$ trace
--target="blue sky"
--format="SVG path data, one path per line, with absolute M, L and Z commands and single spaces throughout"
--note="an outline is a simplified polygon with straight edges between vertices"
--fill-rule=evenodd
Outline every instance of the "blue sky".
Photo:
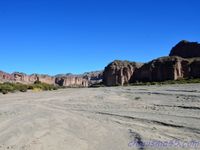
M 200 0 L 16 0 L 0 0 L 0 54 L 1 58 L 0 69 L 8 72 L 19 71 L 24 72 L 29 74 L 34 73 L 40 73 L 53 75 L 60 73 L 81 73 L 94 70 L 101 70 L 110 62 L 116 59 L 146 62 L 157 57 L 168 55 L 171 48 L 178 42 L 183 39 L 200 42 Z

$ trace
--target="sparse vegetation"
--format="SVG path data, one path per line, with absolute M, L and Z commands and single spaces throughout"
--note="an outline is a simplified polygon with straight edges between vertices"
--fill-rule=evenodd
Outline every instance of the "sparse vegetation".
M 38 89 L 46 91 L 51 90 L 57 90 L 58 88 L 58 86 L 48 84 L 39 82 L 35 82 L 32 86 L 31 84 L 31 88 L 34 89 Z
M 102 83 L 104 82 L 100 82 L 100 83 L 93 84 L 88 87 L 93 88 L 105 87 L 106 86 Z
M 28 85 L 17 83 L 16 84 L 12 84 L 12 86 L 15 88 L 13 89 L 21 92 L 26 92 L 28 89 Z
M 196 83 L 200 83 L 200 79 L 198 78 L 196 79 L 186 79 L 172 80 L 165 81 L 159 82 L 139 82 L 131 83 L 130 85 L 134 86 L 147 85 L 145 86 L 156 85 L 160 85 L 175 84 L 183 84 Z
M 14 92 L 14 87 L 12 85 L 5 83 L 4 84 L 0 84 L 0 92 L 4 94 L 7 94 L 9 92 Z
M 52 90 L 56 90 L 61 87 L 53 85 L 52 85 L 44 83 L 38 82 L 33 83 L 35 84 L 27 85 L 19 83 L 11 83 L 5 82 L 7 83 L 1 83 L 0 86 L 0 93 L 6 94 L 8 93 L 17 92 L 15 91 L 26 92 L 28 90 L 36 90 L 36 89 L 45 91 Z
M 140 100 L 142 98 L 140 97 L 135 97 L 135 100 Z

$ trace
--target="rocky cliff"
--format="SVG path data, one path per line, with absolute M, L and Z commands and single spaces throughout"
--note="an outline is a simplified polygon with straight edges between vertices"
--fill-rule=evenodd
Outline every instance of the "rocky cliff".
M 88 80 L 85 79 L 81 76 L 70 75 L 68 76 L 56 77 L 55 79 L 55 83 L 61 86 L 70 87 L 88 87 Z
M 56 78 L 52 76 L 44 75 L 35 74 L 34 80 L 36 78 L 38 81 L 49 84 L 56 84 L 55 81 Z
M 82 75 L 84 79 L 88 80 L 88 84 L 89 86 L 97 84 L 102 83 L 103 79 L 103 71 L 93 71 L 91 72 L 87 72 Z
M 110 86 L 123 85 L 129 83 L 140 81 L 143 82 L 161 81 L 172 80 L 176 80 L 186 78 L 200 78 L 200 44 L 196 42 L 181 41 L 177 45 L 173 47 L 170 53 L 170 56 L 162 57 L 153 60 L 149 62 L 142 65 L 134 62 L 134 63 L 126 61 L 115 61 L 111 63 L 106 67 L 105 68 L 103 75 L 103 80 L 105 85 Z
M 170 56 L 179 56 L 185 58 L 187 58 L 200 57 L 200 44 L 196 42 L 191 42 L 184 40 L 181 41 L 176 45 L 173 47 L 169 55 Z
M 0 83 L 7 82 L 19 83 L 28 84 L 32 84 L 36 81 L 39 81 L 43 83 L 51 84 L 69 87 L 87 87 L 94 84 L 101 83 L 102 81 L 103 71 L 97 71 L 89 72 L 82 74 L 78 75 L 68 74 L 61 74 L 54 76 L 45 75 L 37 74 L 28 75 L 24 73 L 16 72 L 15 72 L 11 74 L 1 71 L 0 72 Z
M 3 82 L 7 82 L 12 80 L 12 75 L 9 74 L 5 72 L 1 71 L 0 72 L 0 83 Z
M 72 75 L 67 75 L 60 77 L 51 76 L 45 75 L 36 74 L 28 75 L 23 73 L 15 72 L 11 74 L 6 73 L 2 71 L 0 71 L 0 82 L 6 82 L 19 83 L 28 84 L 32 84 L 36 81 L 39 81 L 43 83 L 51 84 L 70 87 L 87 87 L 88 85 L 88 80 L 82 77 L 84 76 Z
M 44 83 L 53 84 L 55 84 L 55 77 L 53 77 L 46 75 L 42 75 L 36 74 L 28 75 L 24 73 L 16 72 L 15 72 L 11 74 L 0 71 L 0 81 L 5 82 L 21 83 L 28 84 L 32 84 L 36 81 L 40 81 Z
M 115 60 L 115 61 L 111 63 L 106 67 L 103 73 L 103 83 L 107 86 L 114 86 L 127 84 L 129 83 L 132 76 L 135 70 L 139 68 L 142 64 L 134 62 L 124 61 Z
M 11 74 L 12 78 L 14 82 L 26 83 L 26 84 L 30 83 L 29 78 L 29 76 L 23 73 L 15 72 Z
M 152 62 L 146 63 L 142 66 L 142 67 L 135 71 L 135 72 L 132 77 L 132 82 L 137 81 L 149 82 L 154 81 L 160 81 L 171 80 L 175 80 L 183 78 L 188 76 L 189 72 L 189 68 L 188 70 L 189 64 L 189 60 L 187 60 L 177 56 L 174 56 L 170 57 L 163 57 L 150 61 Z
M 190 67 L 190 77 L 193 78 L 200 78 L 200 58 L 196 58 L 191 62 Z
M 135 73 L 133 74 L 131 82 L 141 81 L 143 82 L 162 81 L 171 80 L 175 80 L 187 78 L 200 78 L 200 58 L 193 58 L 187 59 L 176 56 L 169 56 L 167 57 L 162 57 L 154 60 L 150 62 L 143 65 L 142 67 L 135 71 Z

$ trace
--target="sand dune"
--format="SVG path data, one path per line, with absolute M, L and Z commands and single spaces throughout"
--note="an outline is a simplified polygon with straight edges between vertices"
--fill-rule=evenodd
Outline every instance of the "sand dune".
M 17 93 L 5 95 L 0 95 L 0 150 L 8 149 L 21 150 L 121 150 L 144 149 L 200 149 L 200 88 L 200 84 L 189 84 L 187 85 L 144 86 L 130 87 L 96 88 L 71 89 L 67 89 L 49 92 L 37 92 Z M 191 144 L 194 139 L 198 144 Z M 167 142 L 171 141 L 171 145 Z

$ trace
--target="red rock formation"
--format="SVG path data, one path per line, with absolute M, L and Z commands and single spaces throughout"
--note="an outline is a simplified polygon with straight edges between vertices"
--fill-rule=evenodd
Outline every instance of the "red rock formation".
M 89 87 L 90 86 L 96 84 L 98 84 L 102 82 L 103 80 L 103 71 L 95 71 L 91 72 L 87 72 L 82 75 L 84 79 L 88 80 Z
M 36 75 L 37 80 L 43 83 L 51 84 L 55 84 L 55 77 L 50 76 L 46 75 Z
M 150 62 L 145 64 L 140 68 L 135 71 L 132 77 L 131 82 L 141 81 L 142 82 L 162 81 L 171 80 L 175 80 L 187 78 L 200 78 L 200 58 L 196 58 L 186 59 L 176 56 L 167 57 L 162 57 L 154 60 Z
M 193 78 L 200 78 L 200 58 L 197 58 L 193 60 L 190 65 L 190 77 Z
M 33 74 L 29 76 L 29 81 L 30 83 L 34 83 L 35 81 L 39 81 L 37 74 Z
M 32 84 L 36 81 L 39 81 L 43 83 L 52 84 L 57 84 L 62 86 L 73 87 L 87 87 L 88 85 L 88 80 L 83 77 L 84 76 L 72 75 L 69 76 L 69 75 L 61 77 L 56 77 L 52 76 L 44 75 L 37 74 L 27 75 L 23 73 L 15 72 L 11 74 L 10 74 L 0 71 L 0 82 L 8 82 L 19 83 L 28 84 Z
M 23 73 L 15 72 L 11 74 L 13 78 L 14 82 L 27 83 L 29 83 L 29 76 Z
M 126 61 L 122 61 L 116 60 L 108 65 L 105 69 L 103 73 L 103 82 L 106 86 L 110 86 L 123 85 L 129 83 L 130 80 L 135 70 L 141 66 L 141 64 L 133 62 Z
M 9 74 L 2 71 L 0 71 L 0 81 L 2 82 L 6 82 L 11 80 L 12 78 L 13 77 Z
M 172 57 L 162 57 L 154 60 L 150 62 L 145 64 L 140 68 L 136 70 L 132 77 L 132 82 L 137 81 L 144 81 L 142 82 L 150 81 L 148 82 L 155 81 L 160 81 L 171 80 L 175 80 L 183 78 L 188 76 L 189 74 L 189 60 L 174 56 Z
M 88 85 L 88 80 L 87 80 L 80 76 L 70 75 L 72 76 L 68 76 L 58 77 L 55 79 L 55 83 L 61 86 L 72 87 L 87 87 Z

